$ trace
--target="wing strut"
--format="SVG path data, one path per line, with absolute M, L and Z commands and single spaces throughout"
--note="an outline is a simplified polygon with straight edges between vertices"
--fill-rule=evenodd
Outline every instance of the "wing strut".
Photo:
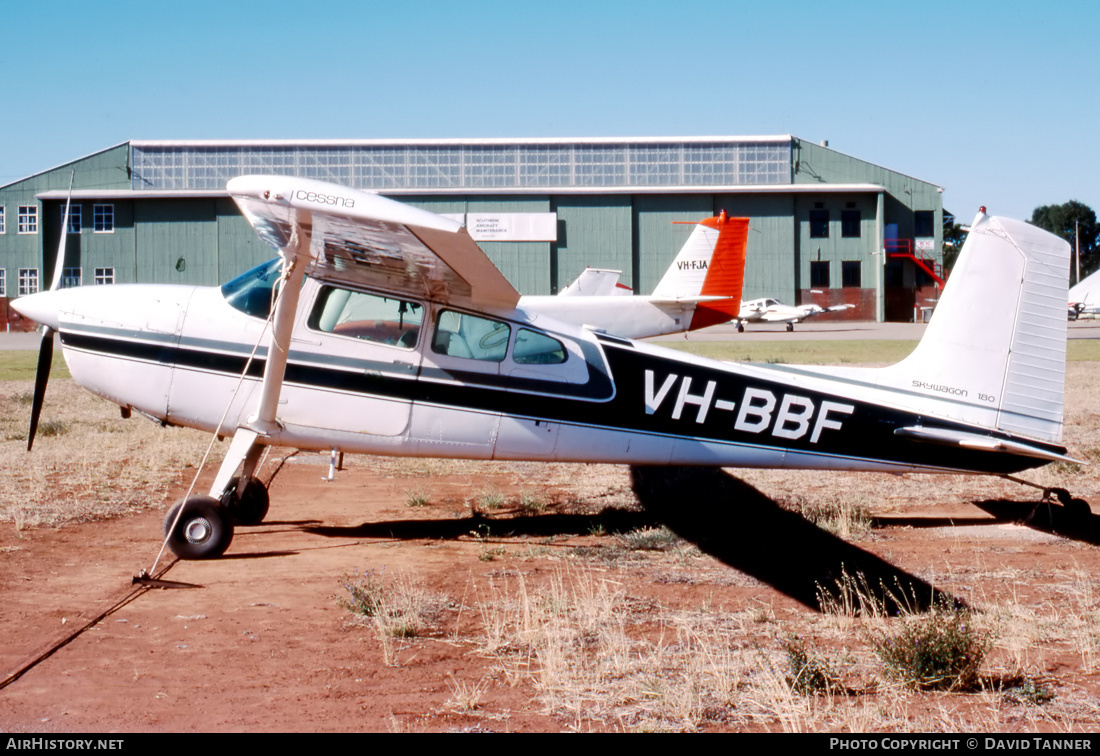
M 269 348 L 259 398 L 255 412 L 249 417 L 246 425 L 238 429 L 209 491 L 211 497 L 220 500 L 238 467 L 244 463 L 238 481 L 238 496 L 242 495 L 245 487 L 255 471 L 263 446 L 262 439 L 279 430 L 276 415 L 285 373 L 294 321 L 304 277 L 302 260 L 295 253 L 296 242 L 292 241 L 288 248 L 279 250 L 285 264 L 273 318 L 271 344 Z

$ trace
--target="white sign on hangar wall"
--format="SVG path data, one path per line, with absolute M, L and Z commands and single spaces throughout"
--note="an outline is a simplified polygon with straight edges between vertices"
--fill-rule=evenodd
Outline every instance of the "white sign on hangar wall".
M 557 213 L 519 213 L 497 212 L 492 213 L 442 214 L 445 216 L 464 224 L 474 241 L 557 241 Z

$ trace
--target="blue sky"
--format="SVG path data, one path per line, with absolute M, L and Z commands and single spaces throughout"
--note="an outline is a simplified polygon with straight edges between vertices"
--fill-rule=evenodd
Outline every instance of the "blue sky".
M 556 2 L 273 0 L 189 0 L 180 3 L 53 0 L 50 4 L 6 1 L 0 14 L 0 70 L 7 72 L 7 105 L 0 114 L 0 183 L 6 183 L 129 139 L 668 136 L 792 134 L 942 186 L 945 207 L 966 223 L 983 203 L 994 213 L 1029 218 L 1034 207 L 1077 199 L 1100 211 L 1100 101 L 1098 97 L 1100 2 L 739 2 L 560 0 Z

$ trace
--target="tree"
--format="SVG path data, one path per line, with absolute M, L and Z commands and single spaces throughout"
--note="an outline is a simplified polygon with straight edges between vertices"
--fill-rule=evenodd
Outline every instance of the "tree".
M 967 235 L 967 229 L 955 222 L 955 216 L 944 209 L 943 216 L 943 266 L 946 271 L 950 271 L 953 267 Z
M 1096 214 L 1090 207 L 1076 200 L 1072 200 L 1060 205 L 1047 205 L 1036 208 L 1033 213 L 1031 223 L 1064 239 L 1071 245 L 1071 249 L 1076 249 L 1078 237 L 1080 246 L 1081 278 L 1100 267 L 1100 250 L 1097 243 L 1099 230 Z

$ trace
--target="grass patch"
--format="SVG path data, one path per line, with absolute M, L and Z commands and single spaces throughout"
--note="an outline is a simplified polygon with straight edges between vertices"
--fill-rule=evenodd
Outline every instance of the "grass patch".
M 820 341 L 789 341 L 761 342 L 661 341 L 654 344 L 696 355 L 724 361 L 740 362 L 831 365 L 877 363 L 893 364 L 907 357 L 915 348 L 918 342 L 903 340 L 824 340 Z M 1069 339 L 1067 343 L 1067 361 L 1100 361 L 1100 339 Z
M 546 512 L 549 505 L 544 499 L 537 495 L 524 493 L 520 498 L 518 502 L 518 507 L 521 512 L 526 515 L 538 515 Z
M 1071 339 L 1067 341 L 1067 361 L 1100 361 L 1100 340 L 1092 339 Z
M 197 464 L 210 440 L 208 434 L 188 429 L 166 429 L 138 417 L 122 421 L 117 406 L 80 388 L 70 379 L 57 379 L 49 383 L 33 453 L 27 454 L 26 442 L 32 381 L 0 381 L 0 522 L 16 523 L 22 528 L 59 527 L 69 523 L 107 519 L 165 505 L 167 495 L 184 470 Z
M 474 502 L 476 506 L 476 511 L 495 511 L 501 509 L 505 502 L 505 498 L 503 494 L 497 491 L 490 491 L 482 493 L 475 497 Z
M 394 638 L 412 638 L 420 636 L 426 627 L 433 608 L 433 601 L 418 585 L 407 579 L 387 577 L 384 569 L 370 571 L 345 579 L 343 586 L 349 595 L 339 601 L 341 606 L 357 616 L 370 620 L 383 635 Z
M 912 352 L 918 342 L 897 340 L 854 340 L 846 341 L 735 342 L 683 341 L 659 342 L 660 346 L 669 347 L 695 355 L 724 361 L 766 363 L 807 364 L 834 364 L 891 363 L 898 362 Z
M 678 547 L 684 542 L 681 538 L 668 528 L 663 526 L 656 528 L 643 528 L 615 535 L 617 542 L 625 549 L 632 551 L 667 551 Z
M 871 530 L 873 518 L 870 508 L 863 504 L 851 501 L 849 497 L 834 497 L 824 502 L 814 503 L 799 502 L 797 509 L 804 518 L 818 527 L 841 538 L 857 538 L 867 534 Z
M 5 350 L 0 352 L 0 381 L 11 381 L 34 380 L 37 368 L 38 350 Z M 72 378 L 61 354 L 60 348 L 55 347 L 54 358 L 51 365 L 50 380 Z
M 407 497 L 406 502 L 407 506 L 417 508 L 427 506 L 430 502 L 431 496 L 430 492 L 420 489 L 410 489 L 405 492 Z
M 890 675 L 919 690 L 942 690 L 955 691 L 975 689 L 981 664 L 993 643 L 993 633 L 975 627 L 974 618 L 970 611 L 942 605 L 923 615 L 904 617 L 901 631 L 891 635 L 883 633 L 872 636 L 871 641 L 874 650 Z
M 801 695 L 828 695 L 841 687 L 825 661 L 807 649 L 805 642 L 797 636 L 789 635 L 779 643 L 786 655 L 788 674 L 786 681 L 793 691 Z

